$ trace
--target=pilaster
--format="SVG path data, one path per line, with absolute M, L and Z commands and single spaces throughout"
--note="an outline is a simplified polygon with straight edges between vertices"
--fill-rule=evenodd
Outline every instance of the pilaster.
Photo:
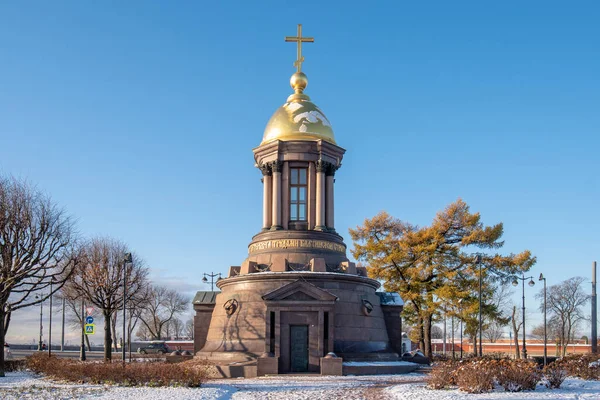
M 325 218 L 326 207 L 325 200 L 325 193 L 326 189 L 325 180 L 325 173 L 329 167 L 330 163 L 319 160 L 315 163 L 316 169 L 316 213 L 315 230 L 323 231 L 327 230 Z
M 264 164 L 259 167 L 263 175 L 262 182 L 263 180 L 263 230 L 267 230 L 271 228 L 272 222 L 272 172 L 270 164 Z
M 274 161 L 270 164 L 272 172 L 272 223 L 271 230 L 279 230 L 283 228 L 281 221 L 282 216 L 281 209 L 281 175 L 283 164 L 281 161 Z

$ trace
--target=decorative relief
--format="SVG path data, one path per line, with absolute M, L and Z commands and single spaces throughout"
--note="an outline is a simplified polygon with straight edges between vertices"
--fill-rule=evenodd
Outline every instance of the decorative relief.
M 368 315 L 373 311 L 374 307 L 373 304 L 369 301 L 365 299 L 362 300 L 363 308 L 362 306 L 364 315 Z
M 270 166 L 273 173 L 277 172 L 280 173 L 282 172 L 283 166 L 283 162 L 281 161 L 274 161 L 270 163 Z
M 281 239 L 277 240 L 270 240 L 254 243 L 249 246 L 249 254 L 259 251 L 273 249 L 303 248 L 310 249 L 319 249 L 328 250 L 345 253 L 345 246 L 337 243 L 322 240 L 304 239 Z
M 270 176 L 272 175 L 272 171 L 271 167 L 269 163 L 265 163 L 267 164 L 261 164 L 259 167 L 264 177 L 265 176 Z
M 302 271 L 310 271 L 310 263 L 304 263 L 306 264 L 298 263 L 291 263 L 286 260 L 286 270 L 293 271 L 301 272 Z
M 325 161 L 318 159 L 315 164 L 316 166 L 316 172 L 319 173 L 326 173 L 331 163 Z
M 346 271 L 345 267 L 341 264 L 326 264 L 326 271 L 328 272 L 345 273 Z
M 228 315 L 230 316 L 235 313 L 238 308 L 239 304 L 237 300 L 235 299 L 230 299 L 224 303 L 223 307 Z
M 333 164 L 329 163 L 329 165 L 326 171 L 325 170 L 326 176 L 334 176 L 336 171 L 337 171 L 338 168 L 339 167 Z
M 271 265 L 273 264 L 269 263 L 271 264 L 256 264 L 255 268 L 256 272 L 267 272 L 271 270 Z

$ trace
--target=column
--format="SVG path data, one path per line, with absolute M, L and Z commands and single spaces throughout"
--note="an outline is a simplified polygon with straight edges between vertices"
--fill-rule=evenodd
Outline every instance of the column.
M 308 229 L 313 230 L 315 226 L 315 222 L 316 216 L 315 217 L 316 207 L 316 180 L 315 163 L 310 162 L 308 170 L 308 194 L 307 211 Z
M 282 218 L 282 226 L 284 230 L 289 229 L 289 214 L 290 210 L 289 195 L 289 183 L 290 185 L 289 176 L 290 174 L 289 169 L 289 163 L 284 161 L 283 166 L 281 180 L 281 194 L 282 204 L 281 208 Z
M 337 168 L 332 164 L 330 164 L 326 172 L 326 226 L 329 231 L 335 232 L 334 225 L 334 178 L 335 172 Z
M 272 173 L 271 168 L 269 164 L 264 164 L 260 166 L 260 168 L 263 175 L 263 226 L 262 230 L 267 230 L 271 228 L 272 222 Z
M 327 170 L 329 163 L 318 160 L 316 163 L 316 222 L 315 230 L 324 231 L 327 229 L 325 225 L 325 181 L 325 174 Z
M 275 161 L 271 163 L 272 175 L 272 223 L 271 230 L 278 230 L 282 229 L 281 218 L 281 181 L 282 161 Z

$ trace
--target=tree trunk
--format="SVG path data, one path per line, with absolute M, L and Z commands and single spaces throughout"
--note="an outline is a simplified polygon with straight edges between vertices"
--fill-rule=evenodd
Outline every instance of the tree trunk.
M 418 320 L 419 340 L 419 349 L 420 347 L 421 351 L 424 351 L 425 347 L 424 333 L 423 326 L 423 322 L 422 318 L 419 317 Z
M 5 339 L 5 330 L 4 323 L 5 319 L 4 304 L 3 304 L 1 305 L 0 306 L 0 344 L 4 347 Z M 5 377 L 4 353 L 4 349 L 3 350 L 0 355 L 0 377 Z
M 9 311 L 5 313 L 4 322 L 4 335 L 6 336 L 9 326 L 11 318 L 12 313 L 13 312 Z
M 432 316 L 427 316 L 429 317 L 424 318 L 423 324 L 424 342 L 424 346 L 425 344 L 424 350 L 425 356 L 431 359 L 432 359 L 432 354 L 433 356 L 431 345 L 431 322 Z
M 117 312 L 115 311 L 112 316 L 111 327 L 112 336 L 113 340 L 113 348 L 115 353 L 118 353 L 117 342 L 116 323 L 117 325 Z
M 520 359 L 520 352 L 518 340 L 518 336 L 519 330 L 516 323 L 515 319 L 516 315 L 516 306 L 513 306 L 512 319 L 513 336 L 514 340 L 515 348 L 515 357 L 516 359 Z
M 104 313 L 104 318 L 105 322 L 104 329 L 105 333 L 104 344 L 104 360 L 110 362 L 112 359 L 112 348 L 111 323 L 110 314 Z

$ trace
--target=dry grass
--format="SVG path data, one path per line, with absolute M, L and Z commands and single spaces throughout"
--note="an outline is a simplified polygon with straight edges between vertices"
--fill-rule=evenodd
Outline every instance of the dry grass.
M 541 371 L 538 367 L 537 363 L 527 360 L 511 360 L 506 359 L 498 361 L 493 361 L 490 367 L 496 371 L 496 377 L 498 384 L 502 386 L 506 392 L 519 392 L 525 390 L 534 390 L 542 377 Z
M 82 383 L 103 384 L 116 384 L 126 386 L 175 386 L 198 387 L 207 379 L 210 365 L 206 363 L 187 363 L 168 364 L 164 362 L 139 362 L 128 364 L 124 367 L 121 363 L 84 362 L 59 358 L 37 353 L 26 358 L 26 366 L 34 372 L 42 374 L 50 378 L 63 381 Z
M 447 388 L 456 385 L 455 376 L 455 370 L 459 364 L 451 361 L 440 361 L 433 364 L 431 371 L 426 379 L 427 383 L 430 388 L 438 390 Z
M 567 371 L 568 376 L 578 377 L 587 380 L 600 380 L 600 355 L 594 354 L 572 354 L 574 355 L 569 355 L 559 360 L 555 361 L 555 365 L 562 368 Z

